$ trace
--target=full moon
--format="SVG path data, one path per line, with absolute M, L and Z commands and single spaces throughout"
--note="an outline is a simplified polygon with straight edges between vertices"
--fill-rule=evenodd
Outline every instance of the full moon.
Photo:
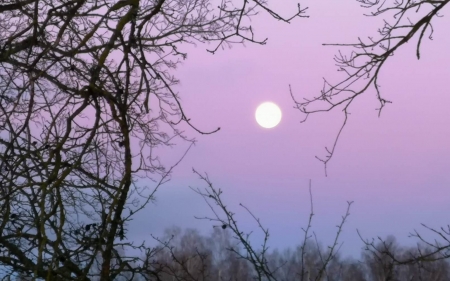
M 256 120 L 258 124 L 262 127 L 267 128 L 272 128 L 278 125 L 281 120 L 282 114 L 280 109 L 275 103 L 271 102 L 265 102 L 261 104 L 260 104 L 256 110 L 255 115 Z

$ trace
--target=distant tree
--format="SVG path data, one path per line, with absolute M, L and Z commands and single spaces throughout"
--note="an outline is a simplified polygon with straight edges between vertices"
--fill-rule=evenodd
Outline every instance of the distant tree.
M 450 279 L 450 266 L 449 262 L 450 254 L 450 247 L 449 243 L 443 244 L 436 239 L 433 244 L 426 241 L 416 232 L 414 236 L 419 238 L 419 242 L 416 248 L 412 248 L 400 247 L 394 237 L 390 236 L 385 239 L 378 237 L 378 242 L 365 240 L 365 252 L 363 256 L 363 262 L 369 275 L 368 281 L 389 280 L 411 281 L 420 280 L 444 281 Z M 438 238 L 445 238 L 445 233 L 441 232 Z
M 161 241 L 163 246 L 160 246 L 149 265 L 160 269 L 162 274 L 158 275 L 163 280 L 171 280 L 179 278 L 183 280 L 198 280 L 200 281 L 211 280 L 213 275 L 212 253 L 208 246 L 206 239 L 193 229 L 188 229 L 183 232 L 178 228 L 166 230 L 166 234 Z
M 142 276 L 156 276 L 158 272 L 143 266 L 144 261 L 134 256 L 124 256 L 116 249 L 140 250 L 150 255 L 155 253 L 144 245 L 127 240 L 127 226 L 133 216 L 153 199 L 157 188 L 169 179 L 172 168 L 162 164 L 157 148 L 173 145 L 175 139 L 195 141 L 183 134 L 178 125 L 181 121 L 203 134 L 217 131 L 204 132 L 194 127 L 182 107 L 179 95 L 171 87 L 179 82 L 174 75 L 174 69 L 188 54 L 182 49 L 186 44 L 211 43 L 209 50 L 213 55 L 220 47 L 246 42 L 265 44 L 266 40 L 257 40 L 249 20 L 259 12 L 265 12 L 278 20 L 289 22 L 296 17 L 304 17 L 305 9 L 298 7 L 291 17 L 284 18 L 268 7 L 266 1 L 262 1 L 158 0 L 89 1 L 85 0 L 3 0 L 0 4 L 0 266 L 4 275 L 20 274 L 38 280 L 112 280 Z M 154 181 L 153 186 L 144 182 Z
M 367 270 L 373 281 L 380 280 L 393 280 L 397 279 L 398 275 L 397 269 L 394 265 L 393 259 L 388 255 L 387 255 L 385 251 L 389 251 L 392 253 L 398 253 L 398 247 L 394 238 L 391 236 L 387 238 L 385 243 L 380 243 L 377 245 L 379 252 L 377 253 L 370 251 L 364 254 L 364 262 L 366 266 Z
M 288 248 L 283 251 L 276 249 L 262 253 L 261 248 L 257 249 L 250 245 L 255 252 L 260 254 L 260 258 L 265 260 L 264 266 L 268 273 L 257 274 L 256 268 L 257 264 L 248 257 L 248 250 L 244 247 L 233 229 L 229 228 L 224 229 L 215 227 L 209 236 L 205 236 L 192 229 L 182 230 L 178 228 L 173 228 L 166 231 L 161 244 L 157 249 L 150 264 L 153 271 L 157 268 L 163 271 L 151 280 L 169 281 L 174 280 L 217 280 L 235 281 L 266 280 L 289 281 L 318 281 L 322 280 L 331 281 L 445 281 L 450 280 L 450 262 L 441 256 L 434 253 L 432 248 L 423 244 L 421 248 L 401 247 L 393 236 L 389 236 L 385 239 L 379 239 L 377 243 L 369 243 L 370 247 L 362 248 L 361 260 L 347 259 L 342 259 L 337 250 L 330 260 L 324 264 L 324 258 L 332 247 L 324 249 L 316 238 L 302 243 L 295 248 Z M 411 262 L 410 257 L 422 255 L 422 259 Z M 141 280 L 135 277 L 134 281 Z
M 217 280 L 253 280 L 253 270 L 250 263 L 247 260 L 239 258 L 231 249 L 242 252 L 242 248 L 237 240 L 232 237 L 230 230 L 217 227 L 215 227 L 207 242 L 213 255 L 214 269 L 214 275 L 211 276 Z
M 160 277 L 162 281 L 171 280 L 179 278 L 183 280 L 254 280 L 252 276 L 252 270 L 248 262 L 237 257 L 234 253 L 229 250 L 232 247 L 239 251 L 239 246 L 232 241 L 228 231 L 221 229 L 215 229 L 209 237 L 201 236 L 197 231 L 190 229 L 182 231 L 178 228 L 173 228 L 165 231 L 167 232 L 161 241 L 166 241 L 163 247 L 160 246 L 153 258 L 151 266 L 162 270 Z
M 368 275 L 364 266 L 362 262 L 356 261 L 352 259 L 348 259 L 340 262 L 341 268 L 341 270 L 337 280 L 348 281 L 368 281 L 366 277 Z

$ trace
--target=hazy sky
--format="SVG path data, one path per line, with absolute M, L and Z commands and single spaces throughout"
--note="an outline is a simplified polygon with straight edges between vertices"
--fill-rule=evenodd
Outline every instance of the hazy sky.
M 362 244 L 357 236 L 356 228 L 367 238 L 394 234 L 401 242 L 412 243 L 407 234 L 415 229 L 422 230 L 420 222 L 436 227 L 448 225 L 450 171 L 450 97 L 447 83 L 450 76 L 450 35 L 447 28 L 450 24 L 448 16 L 435 20 L 433 40 L 424 40 L 422 46 L 422 58 L 418 61 L 415 56 L 415 39 L 395 53 L 381 71 L 380 80 L 382 94 L 394 102 L 386 106 L 380 119 L 375 110 L 378 106 L 373 88 L 362 96 L 350 108 L 351 115 L 325 177 L 323 164 L 313 157 L 325 155 L 324 146 L 331 146 L 343 118 L 341 112 L 312 115 L 305 124 L 299 122 L 305 117 L 293 107 L 288 85 L 292 85 L 296 98 L 313 97 L 322 89 L 323 76 L 332 82 L 338 82 L 344 77 L 334 64 L 333 57 L 338 51 L 338 47 L 323 47 L 321 43 L 354 43 L 358 37 L 376 36 L 383 18 L 368 18 L 361 15 L 368 10 L 359 7 L 357 1 L 301 1 L 302 5 L 308 6 L 309 19 L 297 19 L 289 25 L 269 19 L 266 15 L 254 19 L 253 24 L 259 38 L 269 37 L 267 46 L 238 45 L 212 55 L 204 50 L 209 46 L 185 47 L 189 52 L 188 58 L 174 74 L 182 80 L 178 88 L 186 112 L 195 126 L 206 131 L 221 127 L 220 133 L 203 136 L 187 129 L 187 135 L 198 138 L 198 143 L 177 168 L 172 181 L 161 188 L 156 197 L 157 202 L 138 215 L 130 227 L 138 238 L 149 240 L 149 233 L 160 235 L 165 228 L 174 225 L 197 228 L 205 232 L 213 228 L 211 222 L 195 220 L 194 216 L 212 215 L 202 198 L 192 192 L 187 186 L 206 186 L 192 172 L 193 167 L 201 172 L 207 172 L 215 186 L 222 189 L 228 206 L 236 213 L 244 230 L 257 230 L 256 224 L 237 204 L 242 203 L 249 207 L 271 231 L 271 246 L 284 247 L 300 244 L 303 234 L 300 227 L 306 227 L 309 211 L 308 181 L 312 180 L 315 214 L 312 228 L 323 242 L 330 243 L 349 199 L 355 201 L 341 240 L 345 242 L 341 253 L 357 255 Z M 279 105 L 283 113 L 280 125 L 272 129 L 263 129 L 257 125 L 254 115 L 257 105 L 265 101 L 273 101 Z M 296 7 L 295 1 L 285 1 L 282 7 L 272 6 L 286 16 Z M 180 155 L 185 145 L 166 151 L 170 160 Z M 340 49 L 348 54 L 351 49 Z

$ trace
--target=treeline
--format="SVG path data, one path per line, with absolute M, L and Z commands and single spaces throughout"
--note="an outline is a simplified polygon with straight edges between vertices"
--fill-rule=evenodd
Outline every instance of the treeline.
M 321 278 L 317 279 L 329 252 L 313 239 L 303 245 L 281 251 L 276 249 L 268 253 L 264 253 L 268 268 L 273 272 L 274 280 L 284 281 L 303 280 L 356 281 L 446 281 L 450 280 L 450 264 L 448 259 L 440 259 L 439 254 L 433 254 L 431 248 L 424 246 L 416 248 L 401 247 L 393 236 L 391 236 L 375 245 L 378 251 L 369 248 L 363 249 L 360 257 L 358 260 L 341 257 L 346 253 L 340 253 L 332 256 Z M 240 281 L 255 280 L 255 273 L 254 266 L 247 260 L 238 256 L 233 250 L 245 255 L 239 247 L 239 241 L 235 241 L 228 230 L 218 227 L 208 236 L 203 236 L 198 231 L 191 229 L 183 231 L 177 228 L 167 231 L 165 239 L 169 240 L 173 236 L 169 247 L 160 247 L 153 262 L 154 268 L 161 270 L 160 280 L 164 281 L 181 280 L 215 280 Z M 419 250 L 422 257 L 428 255 L 428 260 L 407 263 L 403 265 L 395 264 L 394 259 L 407 261 L 409 257 L 417 257 Z
M 444 281 L 450 280 L 450 264 L 448 259 L 440 258 L 439 253 L 434 254 L 431 248 L 425 245 L 414 248 L 400 246 L 394 237 L 391 236 L 374 244 L 374 250 L 368 247 L 363 249 L 359 259 L 342 258 L 345 253 L 336 253 L 328 261 L 329 247 L 322 247 L 316 240 L 311 239 L 306 243 L 295 248 L 289 248 L 281 251 L 277 249 L 269 252 L 259 252 L 260 258 L 263 259 L 270 271 L 269 278 L 265 276 L 262 280 L 292 281 L 296 280 L 305 281 L 316 280 L 339 281 Z M 133 264 L 132 266 L 144 266 L 150 268 L 154 274 L 132 276 L 128 274 L 118 276 L 115 280 L 122 281 L 128 280 L 133 281 L 155 280 L 162 281 L 243 281 L 258 280 L 254 265 L 249 260 L 239 241 L 233 237 L 229 230 L 217 227 L 208 236 L 200 234 L 197 230 L 187 229 L 183 231 L 179 228 L 173 228 L 166 231 L 164 237 L 156 238 L 160 244 L 140 260 L 145 261 L 141 265 Z M 417 257 L 419 254 L 424 260 L 398 264 L 398 260 L 408 261 L 409 257 Z M 15 281 L 29 281 L 30 277 L 20 276 Z

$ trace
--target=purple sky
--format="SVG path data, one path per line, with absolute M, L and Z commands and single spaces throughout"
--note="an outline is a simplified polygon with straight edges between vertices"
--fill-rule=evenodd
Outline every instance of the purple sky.
M 157 193 L 157 203 L 149 207 L 133 221 L 141 228 L 140 237 L 149 240 L 148 233 L 160 235 L 166 226 L 176 225 L 208 231 L 213 228 L 211 222 L 194 220 L 194 216 L 212 215 L 202 198 L 192 192 L 187 186 L 205 187 L 192 172 L 193 167 L 200 172 L 207 172 L 215 186 L 222 189 L 228 206 L 237 213 L 244 230 L 257 230 L 256 224 L 237 204 L 242 203 L 250 208 L 271 231 L 271 246 L 284 247 L 300 244 L 302 236 L 301 227 L 306 227 L 309 211 L 308 181 L 312 178 L 315 214 L 313 228 L 324 243 L 330 243 L 346 207 L 346 200 L 355 201 L 341 240 L 345 242 L 341 253 L 357 255 L 362 244 L 356 233 L 357 227 L 366 238 L 393 234 L 403 243 L 414 242 L 406 237 L 414 229 L 422 230 L 420 222 L 436 227 L 448 225 L 450 172 L 450 97 L 447 83 L 450 76 L 450 42 L 448 30 L 450 23 L 448 16 L 435 21 L 433 40 L 423 40 L 421 61 L 415 58 L 415 40 L 395 53 L 382 70 L 380 80 L 382 94 L 394 102 L 386 106 L 380 119 L 375 110 L 378 106 L 373 89 L 361 96 L 350 108 L 351 115 L 325 177 L 323 164 L 313 157 L 325 155 L 324 147 L 332 144 L 343 118 L 341 112 L 311 115 L 307 122 L 300 124 L 304 116 L 295 108 L 287 86 L 291 84 L 297 99 L 316 96 L 322 88 L 322 76 L 335 83 L 344 77 L 334 65 L 333 57 L 339 49 L 335 47 L 322 47 L 321 43 L 353 43 L 360 37 L 375 36 L 383 18 L 368 18 L 361 15 L 368 10 L 359 7 L 356 1 L 301 1 L 308 6 L 309 19 L 297 19 L 290 25 L 271 20 L 265 14 L 253 21 L 258 38 L 270 37 L 266 46 L 238 45 L 212 55 L 204 50 L 209 46 L 185 47 L 189 52 L 188 58 L 174 74 L 182 81 L 178 88 L 187 114 L 198 128 L 206 131 L 221 126 L 221 132 L 203 137 L 188 129 L 187 134 L 199 140 L 176 170 L 173 179 Z M 282 121 L 275 129 L 265 129 L 258 126 L 253 115 L 257 105 L 265 101 L 273 101 L 279 105 L 283 113 Z M 287 1 L 283 6 L 272 6 L 286 16 L 296 5 L 294 1 Z M 186 146 L 182 145 L 166 152 L 174 161 Z M 341 49 L 349 54 L 350 49 Z

